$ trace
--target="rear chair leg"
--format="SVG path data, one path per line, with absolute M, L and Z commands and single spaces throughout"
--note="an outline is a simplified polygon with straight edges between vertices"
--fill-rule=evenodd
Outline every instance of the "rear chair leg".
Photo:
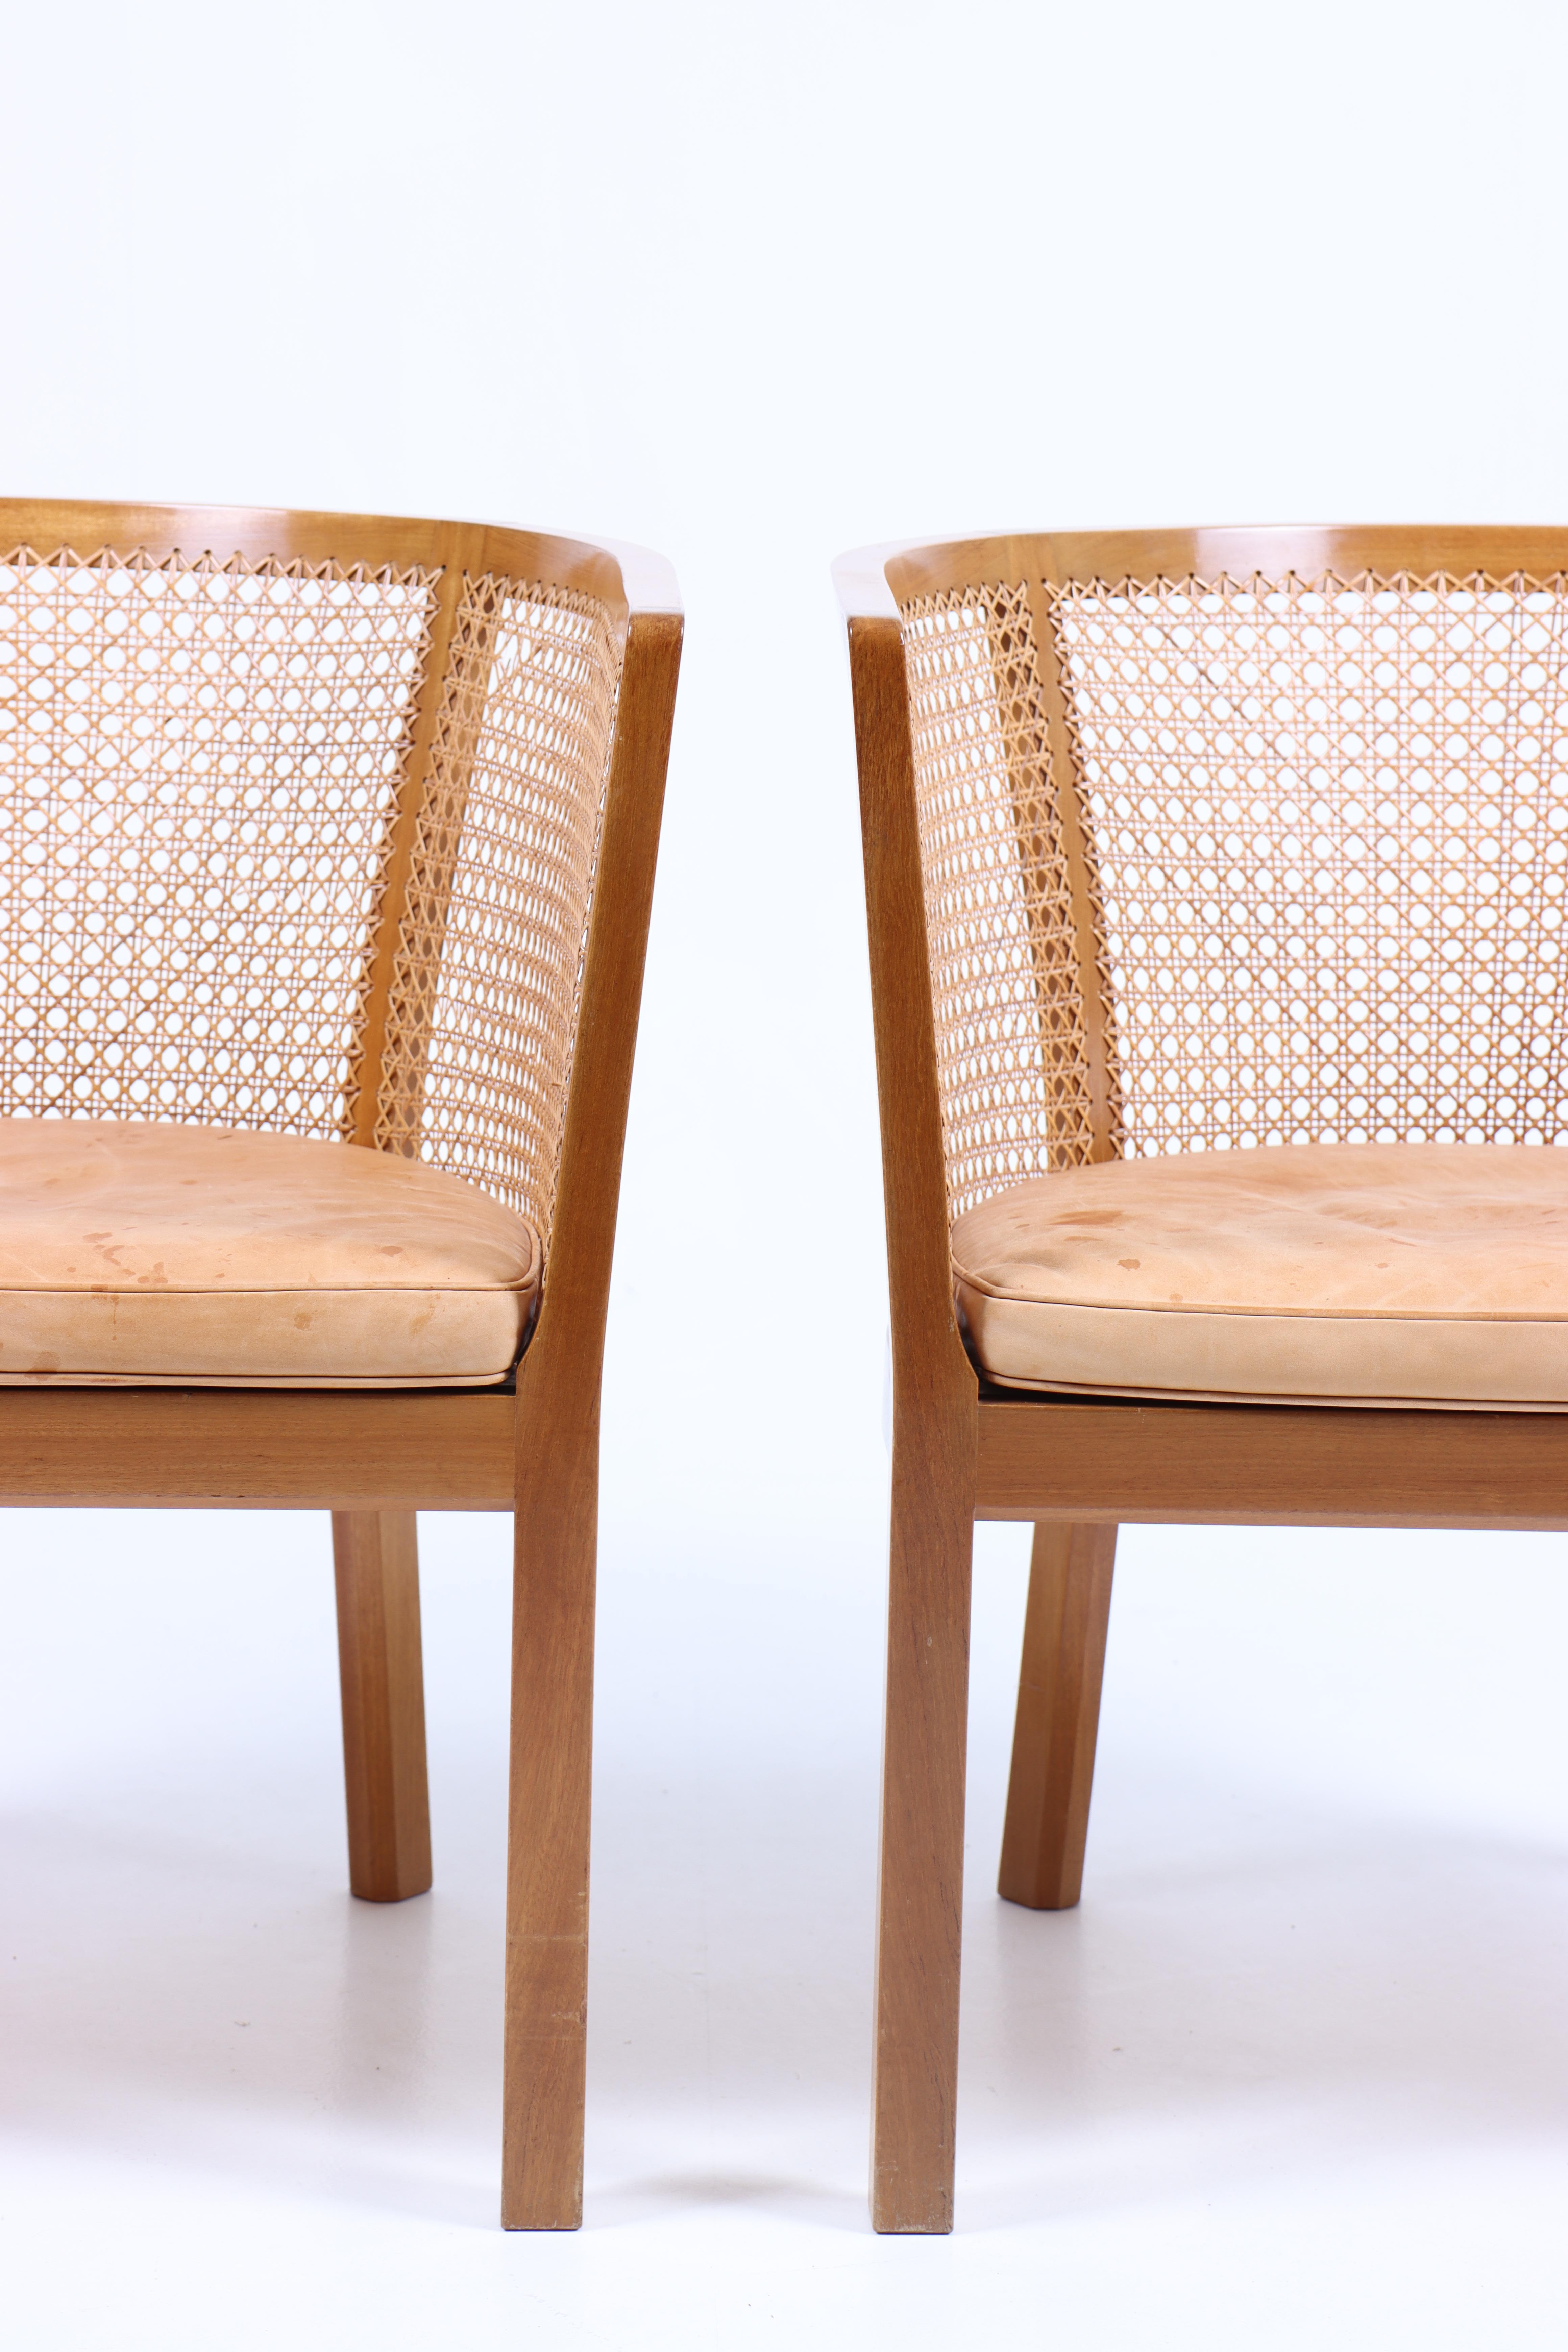
M 1092 1782 L 1117 1530 L 1114 1525 L 1042 1522 L 1036 1526 L 999 1885 L 1002 1896 L 1030 1908 L 1069 1908 L 1079 1900 Z
M 394 1902 L 427 1891 L 432 1880 L 426 1771 L 416 1515 L 412 1512 L 332 1512 L 352 1893 L 364 1900 Z

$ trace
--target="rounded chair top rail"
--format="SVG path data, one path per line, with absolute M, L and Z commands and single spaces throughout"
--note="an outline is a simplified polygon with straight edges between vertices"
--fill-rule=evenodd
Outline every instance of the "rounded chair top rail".
M 450 564 L 590 594 L 608 606 L 619 625 L 633 612 L 679 612 L 680 601 L 673 570 L 659 554 L 631 543 L 472 522 L 248 507 L 0 499 L 0 554 L 25 547 L 44 557 L 68 550 L 87 560 L 108 549 L 121 556 L 140 551 L 158 561 L 176 555 L 187 561 L 334 562 L 346 569 L 436 570 Z
M 902 541 L 847 551 L 832 567 L 846 619 L 896 618 L 900 604 L 915 598 L 1036 576 L 1054 584 L 1091 582 L 1114 586 L 1123 582 L 1318 579 L 1330 574 L 1348 582 L 1363 576 L 1552 578 L 1568 574 L 1568 526 L 1355 524 L 1194 527 L 1101 531 L 997 533 L 935 542 Z

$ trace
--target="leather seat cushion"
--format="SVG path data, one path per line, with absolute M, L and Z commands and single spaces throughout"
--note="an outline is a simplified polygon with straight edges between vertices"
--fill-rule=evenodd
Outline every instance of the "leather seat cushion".
M 1015 1185 L 959 1219 L 952 1234 L 957 1297 L 985 1373 L 1005 1386 L 1215 1400 L 1568 1409 L 1568 1151 L 1557 1147 L 1398 1144 L 1266 1147 L 1090 1165 Z
M 0 1118 L 0 1383 L 122 1383 L 360 1387 L 459 1385 L 503 1379 L 518 1357 L 540 1279 L 539 1242 L 527 1222 L 470 1184 L 417 1162 L 349 1145 L 217 1128 L 104 1121 Z

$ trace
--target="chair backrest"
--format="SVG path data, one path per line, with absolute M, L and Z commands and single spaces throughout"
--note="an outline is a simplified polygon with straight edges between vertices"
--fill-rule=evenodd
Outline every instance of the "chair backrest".
M 1094 1159 L 1277 1142 L 1339 1140 L 1561 1140 L 1568 1122 L 1568 530 L 1391 528 L 1042 535 L 873 551 L 847 564 L 885 581 L 901 622 L 949 1208 L 953 1216 L 1022 1177 Z
M 616 553 L 596 545 L 479 526 L 314 514 L 6 501 L 0 510 L 0 1113 L 207 1122 L 344 1139 L 427 1160 L 506 1199 L 550 1236 L 629 606 Z

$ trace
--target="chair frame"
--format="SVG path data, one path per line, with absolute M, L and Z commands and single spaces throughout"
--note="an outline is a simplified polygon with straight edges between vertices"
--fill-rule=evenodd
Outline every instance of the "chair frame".
M 1568 532 L 1552 529 L 1333 529 L 1004 536 L 936 544 L 900 542 L 849 552 L 833 567 L 848 638 L 862 821 L 890 1297 L 893 1417 L 889 1638 L 877 1974 L 871 2220 L 879 2232 L 945 2232 L 952 2228 L 973 1523 L 1026 1520 L 1036 1527 L 1000 1885 L 1004 1896 L 1036 1908 L 1068 1907 L 1079 1900 L 1117 1525 L 1123 1523 L 1559 1530 L 1568 1527 L 1568 1424 L 1559 1413 L 1134 1402 L 1018 1392 L 990 1386 L 967 1354 L 955 1318 L 937 1065 L 900 602 L 972 584 L 1039 580 L 1390 573 L 1542 576 L 1568 570 Z
M 6 511 L 15 543 L 197 555 L 441 568 L 429 667 L 403 813 L 409 832 L 464 565 L 594 594 L 610 609 L 623 662 L 542 1305 L 513 1385 L 461 1391 L 259 1391 L 159 1388 L 10 1388 L 0 1391 L 0 1504 L 326 1510 L 333 1515 L 353 1892 L 372 1900 L 402 1900 L 431 1885 L 414 1515 L 420 1510 L 512 1510 L 515 1532 L 508 1882 L 502 2224 L 514 2229 L 569 2229 L 581 2225 L 594 1625 L 600 1384 L 621 1162 L 682 634 L 677 583 L 663 559 L 639 548 L 476 525 L 280 511 L 12 501 Z

